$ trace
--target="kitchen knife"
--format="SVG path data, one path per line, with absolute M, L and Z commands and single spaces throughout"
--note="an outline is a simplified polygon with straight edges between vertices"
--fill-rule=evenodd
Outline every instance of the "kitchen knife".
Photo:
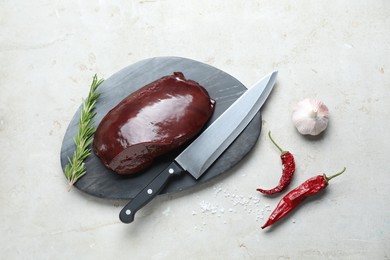
M 190 173 L 194 178 L 198 179 L 227 148 L 244 129 L 258 112 L 270 93 L 276 81 L 277 71 L 275 71 L 266 76 L 250 88 L 242 95 L 197 138 L 179 155 L 175 159 L 169 166 L 158 175 L 138 194 L 122 209 L 119 215 L 120 220 L 124 223 L 131 223 L 134 219 L 135 213 L 154 198 L 166 185 L 171 177 L 183 174 L 185 172 Z

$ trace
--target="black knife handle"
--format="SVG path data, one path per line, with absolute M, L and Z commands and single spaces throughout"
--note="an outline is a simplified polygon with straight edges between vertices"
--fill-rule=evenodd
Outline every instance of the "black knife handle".
M 166 185 L 171 177 L 175 176 L 180 175 L 185 172 L 176 162 L 172 162 L 167 168 L 160 173 L 139 193 L 122 209 L 119 215 L 120 220 L 124 223 L 129 223 L 133 222 L 135 213 L 144 206 L 152 200 Z

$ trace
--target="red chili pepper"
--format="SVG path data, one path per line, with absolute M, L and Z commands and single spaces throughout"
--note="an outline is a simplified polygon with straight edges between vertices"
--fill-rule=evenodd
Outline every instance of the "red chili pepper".
M 263 229 L 273 224 L 285 216 L 289 213 L 301 203 L 305 198 L 309 196 L 317 193 L 322 190 L 328 185 L 328 181 L 337 176 L 343 173 L 346 169 L 345 166 L 342 171 L 332 176 L 328 177 L 325 174 L 316 176 L 309 179 L 296 188 L 292 190 L 283 197 L 275 209 L 271 214 L 269 218 L 265 224 L 261 228 Z
M 269 190 L 266 190 L 258 188 L 257 191 L 258 191 L 265 194 L 271 195 L 282 191 L 290 184 L 295 171 L 295 163 L 293 155 L 288 151 L 285 151 L 277 144 L 276 143 L 271 136 L 271 132 L 269 130 L 268 134 L 270 139 L 273 143 L 281 152 L 281 157 L 283 169 L 283 172 L 278 185 L 274 188 Z

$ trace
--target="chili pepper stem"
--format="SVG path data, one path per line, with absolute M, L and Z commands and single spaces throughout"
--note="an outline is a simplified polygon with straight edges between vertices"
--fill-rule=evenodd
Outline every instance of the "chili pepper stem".
M 273 139 L 271 135 L 271 130 L 270 132 L 269 130 L 268 135 L 273 144 L 279 149 L 282 154 L 284 154 L 288 151 L 284 151 Z
M 342 174 L 346 169 L 346 167 L 344 167 L 343 170 L 331 176 L 329 176 L 329 177 L 324 174 L 325 175 L 323 175 L 327 182 L 333 178 L 338 176 Z

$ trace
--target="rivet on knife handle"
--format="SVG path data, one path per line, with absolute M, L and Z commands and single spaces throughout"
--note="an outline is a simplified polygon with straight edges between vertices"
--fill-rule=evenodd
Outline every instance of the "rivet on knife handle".
M 133 199 L 122 209 L 119 215 L 120 220 L 124 223 L 129 223 L 133 222 L 135 214 L 137 211 L 149 202 L 165 187 L 169 180 L 173 176 L 181 175 L 184 171 L 179 165 L 174 162 L 172 162 L 165 170 L 155 177 L 152 182 L 148 185 Z

